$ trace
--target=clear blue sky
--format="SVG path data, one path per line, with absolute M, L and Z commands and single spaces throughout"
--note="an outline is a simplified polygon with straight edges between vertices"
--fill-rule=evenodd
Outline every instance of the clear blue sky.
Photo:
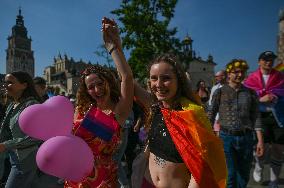
M 277 47 L 277 36 L 279 27 L 278 22 L 280 9 L 284 9 L 284 0 L 179 0 L 176 7 L 175 16 L 171 23 L 171 27 L 178 27 L 177 37 L 182 38 L 188 33 L 194 41 L 193 48 L 202 58 L 207 59 L 208 54 L 212 54 L 217 65 L 214 70 L 222 69 L 226 63 L 233 58 L 242 58 L 247 60 L 251 68 L 254 69 L 258 66 L 256 62 L 259 53 L 265 50 L 271 50 L 276 51 Z M 59 52 L 64 53 L 76 60 L 90 61 L 94 63 L 98 61 L 103 63 L 104 59 L 98 59 L 93 53 L 102 42 L 100 30 L 102 17 L 107 16 L 116 17 L 110 14 L 111 9 L 119 8 L 121 0 L 47 0 L 43 1 L 35 0 L 0 0 L 0 73 L 5 73 L 6 59 L 6 51 L 8 44 L 7 38 L 11 33 L 11 29 L 15 24 L 16 17 L 20 5 L 22 8 L 22 13 L 28 31 L 28 35 L 32 37 L 32 50 L 34 50 L 36 75 L 42 75 L 44 67 L 51 65 L 53 62 L 53 57 L 58 55 Z

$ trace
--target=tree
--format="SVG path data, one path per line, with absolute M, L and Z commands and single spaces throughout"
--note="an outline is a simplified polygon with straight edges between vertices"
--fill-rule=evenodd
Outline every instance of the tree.
M 100 44 L 102 45 L 99 45 L 97 49 L 99 49 L 94 52 L 95 56 L 96 55 L 99 57 L 101 57 L 105 59 L 107 64 L 110 69 L 111 65 L 112 60 L 113 61 L 107 50 L 104 45 L 105 44 Z
M 123 23 L 123 27 L 121 28 L 123 47 L 130 51 L 130 57 L 128 61 L 133 71 L 135 77 L 142 81 L 147 77 L 147 72 L 146 65 L 153 59 L 155 55 L 167 52 L 179 53 L 181 48 L 181 43 L 179 39 L 175 37 L 177 30 L 176 28 L 169 29 L 168 27 L 170 22 L 174 15 L 174 9 L 178 0 L 123 0 L 119 9 L 114 10 L 110 13 L 117 15 L 119 20 Z

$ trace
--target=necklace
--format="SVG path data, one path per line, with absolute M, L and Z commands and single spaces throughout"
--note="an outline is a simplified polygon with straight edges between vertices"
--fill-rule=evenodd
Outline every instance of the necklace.
M 111 109 L 108 109 L 104 110 L 100 110 L 107 115 L 110 115 L 113 111 Z

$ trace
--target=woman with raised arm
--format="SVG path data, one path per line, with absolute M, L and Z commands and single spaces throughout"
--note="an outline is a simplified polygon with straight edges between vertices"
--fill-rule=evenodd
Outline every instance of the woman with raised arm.
M 199 99 L 191 90 L 185 73 L 173 55 L 167 54 L 158 57 L 149 65 L 149 86 L 151 93 L 148 92 L 135 83 L 135 97 L 149 109 L 148 122 L 146 124 L 148 131 L 148 147 L 150 152 L 148 164 L 141 187 L 178 188 L 224 188 L 226 184 L 226 179 L 227 173 L 224 153 L 220 139 L 214 135 L 209 122 Z
M 113 73 L 107 68 L 98 65 L 87 68 L 82 74 L 81 79 L 81 83 L 77 95 L 77 103 L 75 115 L 74 129 L 73 130 L 75 135 L 84 139 L 93 151 L 94 157 L 94 168 L 92 173 L 82 181 L 77 183 L 78 182 L 65 181 L 65 188 L 77 188 L 81 187 L 98 188 L 113 188 L 117 186 L 117 163 L 112 159 L 113 155 L 117 148 L 120 140 L 120 126 L 124 124 L 131 110 L 132 106 L 134 88 L 133 87 L 133 78 L 131 70 L 125 59 L 122 49 L 117 25 L 114 21 L 107 18 L 103 18 L 102 23 L 102 29 L 104 42 L 106 47 L 113 59 L 121 79 L 119 82 Z

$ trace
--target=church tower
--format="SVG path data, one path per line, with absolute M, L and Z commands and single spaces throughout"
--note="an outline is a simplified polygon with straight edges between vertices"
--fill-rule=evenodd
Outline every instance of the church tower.
M 23 71 L 28 72 L 33 78 L 34 76 L 34 57 L 33 52 L 31 49 L 31 41 L 32 41 L 31 37 L 28 38 L 27 34 L 27 30 L 24 24 L 23 16 L 21 14 L 21 9 L 19 9 L 19 13 L 17 16 L 16 20 L 16 24 L 12 28 L 12 35 L 7 38 L 8 42 L 8 47 L 6 51 L 6 73 L 9 73 L 15 71 Z
M 284 63 L 284 8 L 281 12 L 280 10 L 279 26 L 278 44 L 278 54 L 277 52 L 278 58 L 278 63 Z

